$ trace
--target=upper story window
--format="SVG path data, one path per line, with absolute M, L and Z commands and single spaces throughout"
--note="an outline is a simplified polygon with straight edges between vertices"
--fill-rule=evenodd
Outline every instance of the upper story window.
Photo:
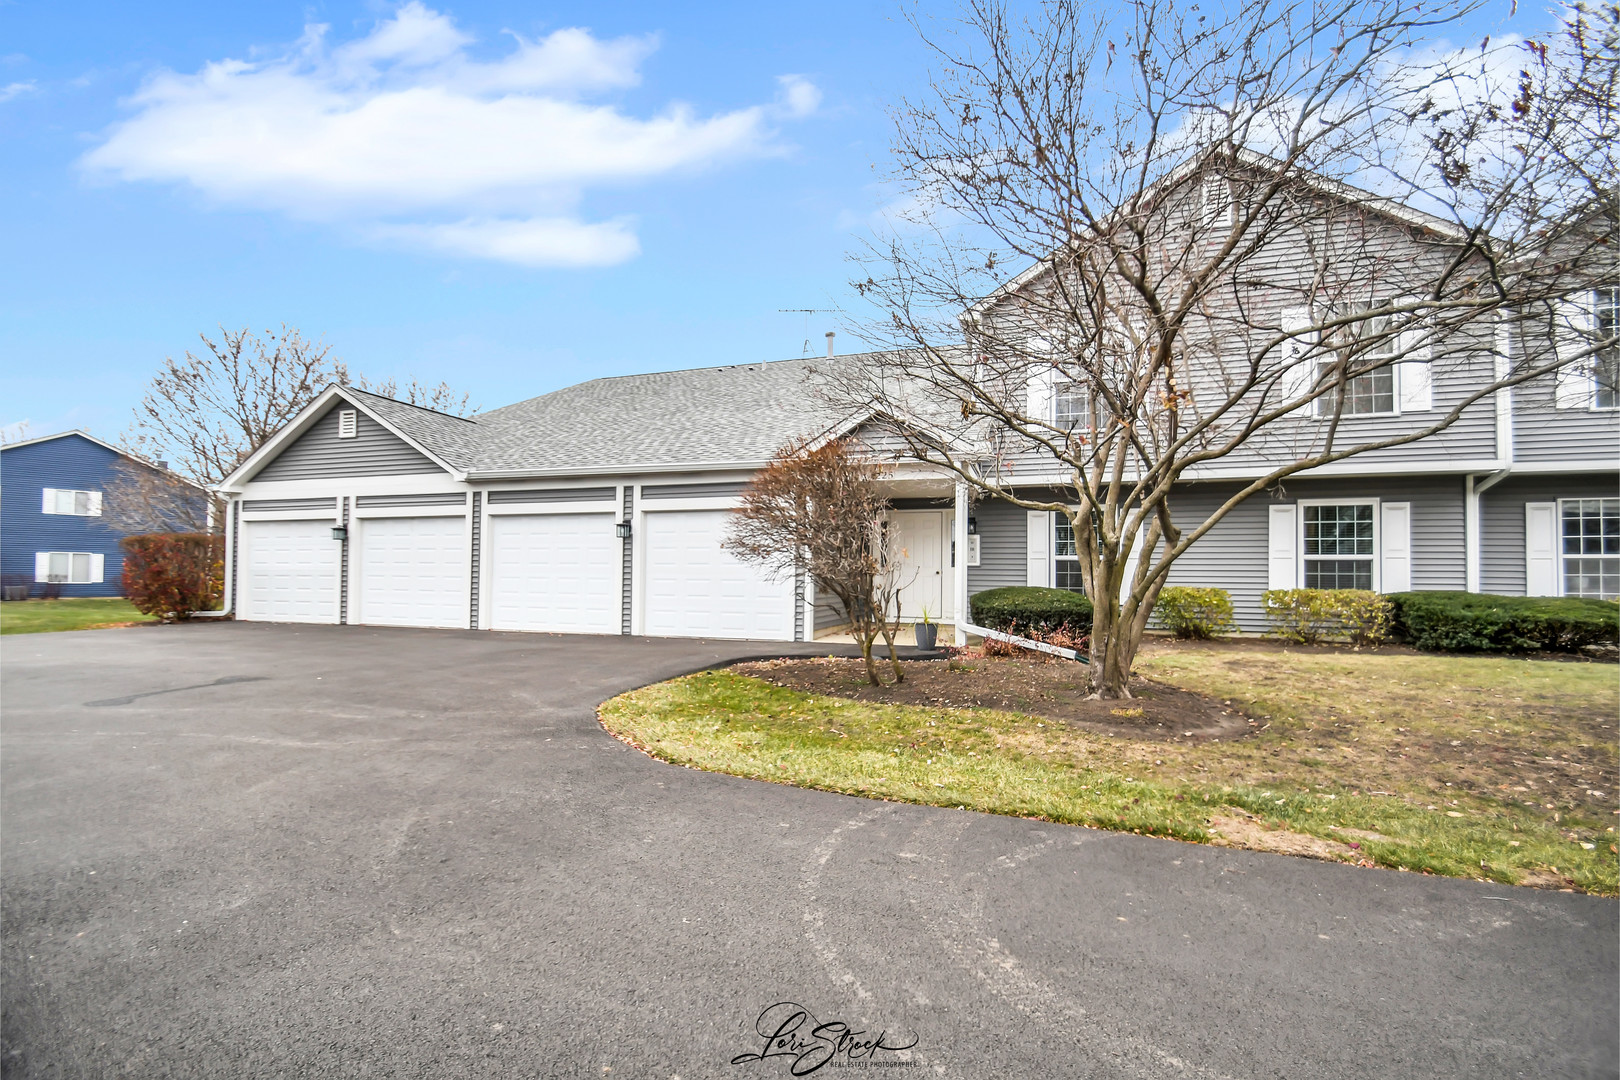
M 1601 349 L 1595 358 L 1594 369 L 1594 407 L 1600 409 L 1620 409 L 1620 342 Z M 1613 339 L 1620 331 L 1620 287 L 1611 286 L 1594 290 L 1594 331 L 1599 339 Z
M 1054 393 L 1054 422 L 1059 429 L 1068 431 L 1093 427 L 1090 390 L 1081 383 L 1066 383 L 1056 387 Z
M 97 491 L 43 488 L 42 512 L 46 514 L 88 517 L 101 515 L 101 503 L 102 493 Z
M 1327 395 L 1318 399 L 1318 412 L 1323 415 L 1333 415 L 1336 405 L 1341 405 L 1340 416 L 1392 414 L 1396 412 L 1396 373 L 1392 362 L 1380 367 L 1349 378 L 1342 388 L 1341 396 Z M 1393 361 L 1399 352 L 1396 334 L 1389 332 L 1388 319 L 1376 318 L 1361 322 L 1343 332 L 1348 339 L 1345 346 L 1349 349 L 1362 342 L 1367 343 L 1352 354 L 1351 360 L 1358 368 L 1380 361 Z M 1336 361 L 1326 361 L 1320 366 L 1324 375 L 1330 377 Z

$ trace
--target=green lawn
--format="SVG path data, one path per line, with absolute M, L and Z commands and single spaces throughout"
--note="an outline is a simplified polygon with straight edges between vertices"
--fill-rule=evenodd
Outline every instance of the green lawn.
M 0 634 L 32 633 L 90 629 L 112 625 L 155 622 L 156 618 L 141 614 L 127 600 L 120 598 L 78 598 L 72 599 L 15 601 L 0 603 Z
M 749 777 L 886 799 L 947 806 L 1494 881 L 1574 887 L 1611 896 L 1620 891 L 1620 865 L 1615 846 L 1618 757 L 1614 729 L 1620 698 L 1614 665 L 1321 650 L 1250 650 L 1179 645 L 1149 649 L 1140 667 L 1153 677 L 1227 700 L 1258 721 L 1253 735 L 1225 741 L 1158 741 L 1099 735 L 1065 724 L 1009 712 L 874 704 L 800 693 L 731 671 L 706 672 L 635 691 L 604 704 L 600 716 L 610 731 L 664 760 Z

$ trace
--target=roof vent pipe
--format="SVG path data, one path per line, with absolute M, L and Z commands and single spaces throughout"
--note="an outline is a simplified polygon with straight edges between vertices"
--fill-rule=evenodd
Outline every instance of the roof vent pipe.
M 827 358 L 834 358 L 834 346 L 835 332 L 830 331 L 825 334 L 827 341 Z

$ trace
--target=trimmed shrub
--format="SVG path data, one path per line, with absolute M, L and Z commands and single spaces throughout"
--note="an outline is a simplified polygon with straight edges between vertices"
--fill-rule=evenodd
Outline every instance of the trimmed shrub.
M 979 592 L 970 599 L 970 608 L 975 625 L 1025 636 L 1045 635 L 1064 629 L 1075 638 L 1089 633 L 1092 623 L 1092 603 L 1082 594 L 1060 589 L 1025 586 L 1011 586 Z
M 1268 590 L 1262 594 L 1262 612 L 1272 627 L 1270 634 L 1296 643 L 1313 644 L 1332 638 L 1346 638 L 1358 645 L 1376 645 L 1387 637 L 1392 624 L 1393 606 L 1387 598 L 1369 590 L 1340 590 L 1293 589 L 1289 590 Z
M 223 595 L 223 539 L 214 535 L 177 533 L 136 535 L 123 538 L 119 543 L 126 553 L 123 562 L 123 586 L 126 597 L 141 613 L 173 619 L 188 619 L 193 612 L 216 609 Z
M 1207 639 L 1235 628 L 1231 597 L 1227 589 L 1167 586 L 1161 589 L 1153 610 L 1153 615 L 1163 627 L 1182 639 Z
M 1392 593 L 1396 630 L 1416 649 L 1441 652 L 1493 652 L 1576 651 L 1589 646 L 1613 646 L 1620 641 L 1620 604 L 1596 599 L 1511 597 L 1450 591 Z

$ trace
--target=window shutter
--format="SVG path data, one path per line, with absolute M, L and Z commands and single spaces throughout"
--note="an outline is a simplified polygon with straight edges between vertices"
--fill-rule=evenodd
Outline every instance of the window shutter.
M 36 552 L 35 583 L 45 583 L 49 581 L 51 552 Z
M 1054 525 L 1050 511 L 1028 511 L 1027 516 L 1027 585 L 1044 587 L 1050 586 L 1050 555 Z
M 98 491 L 92 491 L 88 493 L 89 495 L 89 516 L 102 516 L 102 505 L 103 493 Z
M 56 514 L 56 489 L 47 487 L 43 489 L 42 500 L 42 513 L 47 514 Z
M 1558 506 L 1556 502 L 1525 503 L 1526 523 L 1526 595 L 1534 597 L 1558 596 Z
M 1298 574 L 1297 561 L 1297 507 L 1292 504 L 1274 504 L 1269 507 L 1268 572 L 1268 589 L 1292 589 L 1297 587 Z
M 1310 342 L 1303 335 L 1284 344 L 1279 362 L 1287 364 L 1276 383 L 1279 403 L 1292 400 L 1308 393 L 1315 381 L 1315 359 L 1304 359 L 1310 352 Z M 1300 330 L 1313 324 L 1308 307 L 1285 308 L 1280 314 L 1280 329 L 1285 332 Z M 1309 415 L 1310 410 L 1296 410 L 1297 414 Z
M 1407 502 L 1386 502 L 1381 504 L 1380 538 L 1381 578 L 1381 591 L 1385 593 L 1407 592 L 1411 590 L 1411 549 L 1410 532 L 1411 504 Z
M 89 583 L 104 583 L 104 571 L 105 555 L 98 553 L 93 553 L 90 558 Z
M 1395 365 L 1398 390 L 1398 411 L 1402 413 L 1431 411 L 1432 407 L 1432 376 L 1430 363 L 1426 361 L 1405 361 Z
M 1028 384 L 1027 399 L 1027 419 L 1037 422 L 1052 422 L 1053 374 L 1049 371 L 1040 371 L 1032 376 Z
M 1555 374 L 1555 406 L 1561 409 L 1583 409 L 1592 406 L 1594 394 L 1594 373 L 1591 358 L 1583 358 L 1559 367 Z M 1555 316 L 1554 343 L 1559 359 L 1580 355 L 1587 346 L 1593 321 L 1589 312 L 1579 303 L 1566 301 L 1561 303 Z

